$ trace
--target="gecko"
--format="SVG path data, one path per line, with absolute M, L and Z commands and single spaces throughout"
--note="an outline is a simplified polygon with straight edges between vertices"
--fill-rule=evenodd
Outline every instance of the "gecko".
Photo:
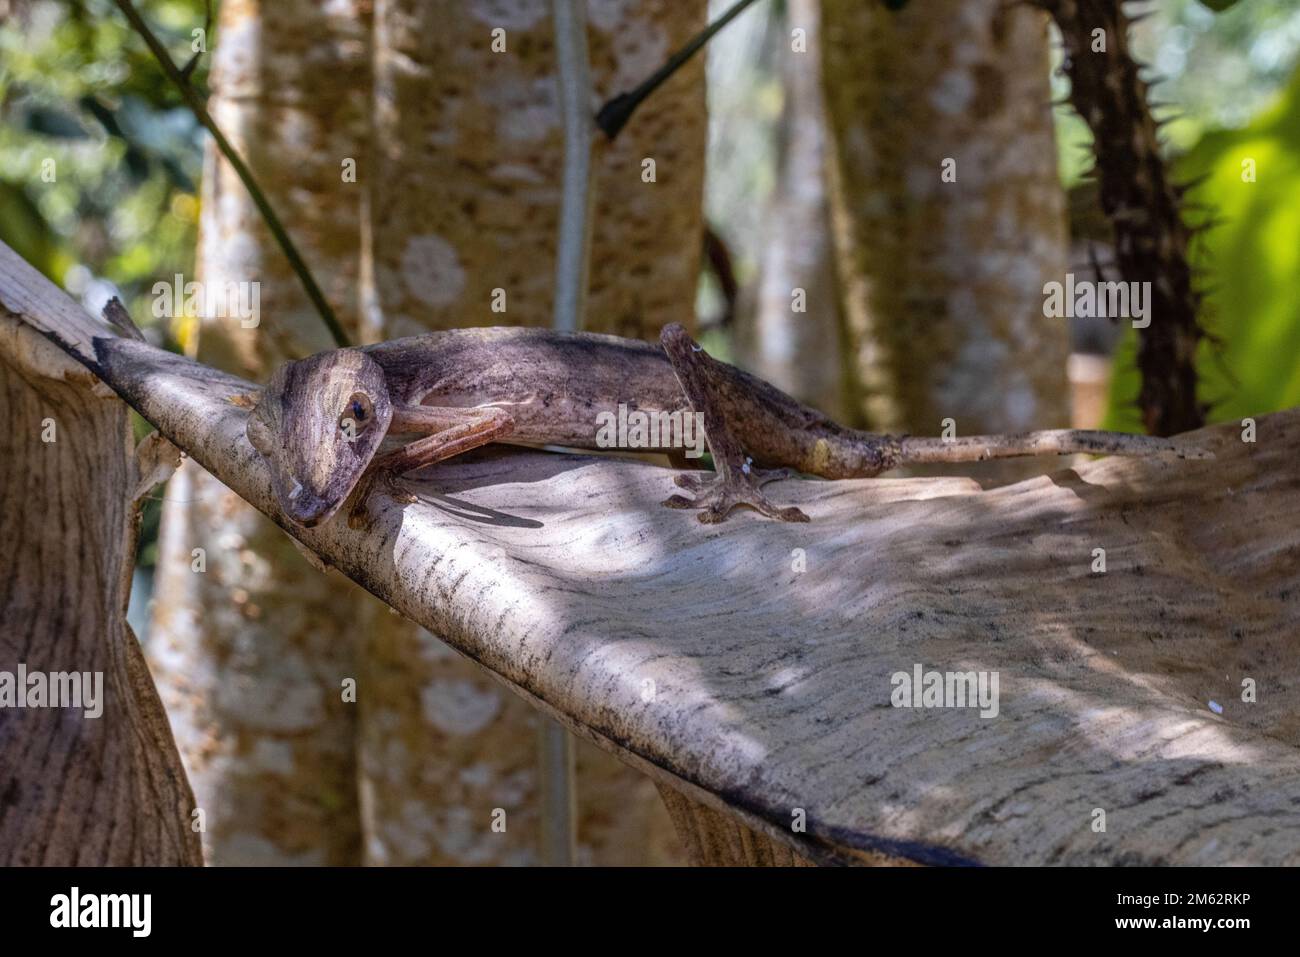
M 595 449 L 599 416 L 623 406 L 653 414 L 700 413 L 714 471 L 681 471 L 673 479 L 686 494 L 669 495 L 663 506 L 698 510 L 700 522 L 717 524 L 742 507 L 788 523 L 810 520 L 801 509 L 774 503 L 763 487 L 797 473 L 829 479 L 865 478 L 911 464 L 969 462 L 1016 456 L 1082 453 L 1128 455 L 1174 454 L 1184 458 L 1208 458 L 1210 453 L 1162 438 L 1092 430 L 1059 429 L 1012 434 L 933 438 L 874 433 L 845 427 L 758 377 L 710 356 L 679 324 L 669 324 L 657 344 L 607 335 L 514 327 L 471 328 L 432 332 L 370 345 L 332 350 L 280 365 L 264 388 L 231 400 L 249 410 L 246 437 L 269 468 L 273 489 L 284 514 L 300 527 L 312 527 L 332 518 L 354 496 L 349 522 L 364 520 L 364 503 L 380 482 L 400 501 L 415 501 L 395 480 L 424 467 L 493 442 Z

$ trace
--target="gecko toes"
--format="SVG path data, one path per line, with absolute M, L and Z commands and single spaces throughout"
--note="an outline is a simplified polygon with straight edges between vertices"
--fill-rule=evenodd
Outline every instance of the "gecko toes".
M 697 517 L 699 522 L 703 524 L 720 524 L 725 520 L 730 510 L 715 506 L 712 506 L 701 511 Z
M 703 477 L 683 474 L 675 479 L 679 486 L 698 492 L 694 500 L 681 495 L 672 495 L 661 503 L 665 507 L 677 509 L 699 509 L 698 520 L 704 524 L 720 524 L 736 509 L 748 507 L 770 518 L 787 522 L 807 523 L 810 517 L 797 507 L 779 507 L 766 498 L 757 488 L 762 477 L 758 475 L 748 476 L 744 479 L 728 481 L 716 475 Z

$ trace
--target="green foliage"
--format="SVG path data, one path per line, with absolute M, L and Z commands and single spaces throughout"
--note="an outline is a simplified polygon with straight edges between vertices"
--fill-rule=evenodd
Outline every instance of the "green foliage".
M 1298 69 L 1277 104 L 1244 128 L 1209 133 L 1175 165 L 1179 182 L 1203 181 L 1189 194 L 1188 224 L 1209 225 L 1193 246 L 1193 268 L 1201 284 L 1207 287 L 1205 323 L 1222 347 L 1205 342 L 1198 357 L 1201 401 L 1211 403 L 1210 420 L 1227 422 L 1300 404 L 1300 222 L 1300 73 Z M 1106 427 L 1141 431 L 1135 401 L 1139 383 L 1135 363 L 1135 333 L 1128 329 L 1117 354 Z
M 37 0 L 16 5 L 0 31 L 0 238 L 53 279 L 77 295 L 105 282 L 118 289 L 127 303 L 144 298 L 155 280 L 191 269 L 199 205 L 194 191 L 201 167 L 199 127 L 111 0 L 86 0 L 70 3 Z M 170 0 L 140 5 L 179 63 L 190 58 L 191 29 L 204 25 L 203 0 Z M 132 312 L 142 318 L 150 314 L 136 302 Z M 194 79 L 201 84 L 205 67 L 201 62 Z
M 1152 85 L 1153 112 L 1167 124 L 1162 136 L 1171 152 L 1185 152 L 1210 130 L 1241 127 L 1271 103 L 1286 84 L 1300 48 L 1300 5 L 1294 0 L 1249 0 L 1215 14 L 1198 0 L 1163 0 L 1156 4 L 1133 6 L 1129 13 L 1145 15 L 1131 30 L 1130 46 L 1139 63 L 1149 66 L 1143 74 Z M 1063 102 L 1056 111 L 1061 177 L 1067 188 L 1075 187 L 1091 168 L 1091 137 L 1087 125 Z M 1069 82 L 1060 71 L 1060 42 L 1053 25 L 1054 53 L 1053 100 L 1065 101 Z

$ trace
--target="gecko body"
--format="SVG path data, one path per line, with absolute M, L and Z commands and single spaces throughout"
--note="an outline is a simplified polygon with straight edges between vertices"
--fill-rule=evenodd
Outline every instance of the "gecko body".
M 622 406 L 650 413 L 701 413 L 715 472 L 678 474 L 675 482 L 695 496 L 673 495 L 663 503 L 670 507 L 700 509 L 700 521 L 717 522 L 742 505 L 785 521 L 808 521 L 800 510 L 772 504 L 761 489 L 766 482 L 797 472 L 833 479 L 871 477 L 900 465 L 925 462 L 964 462 L 1021 455 L 1087 453 L 1143 455 L 1164 452 L 1197 454 L 1166 439 L 1085 430 L 1063 430 L 945 439 L 885 435 L 846 428 L 754 376 L 709 356 L 678 325 L 669 325 L 658 345 L 604 335 L 518 328 L 458 329 L 323 353 L 283 365 L 261 393 L 249 397 L 248 439 L 270 467 L 275 491 L 288 517 L 306 527 L 329 519 L 356 490 L 495 441 L 596 449 L 600 416 Z M 420 436 L 390 451 L 380 451 L 384 439 L 405 434 Z

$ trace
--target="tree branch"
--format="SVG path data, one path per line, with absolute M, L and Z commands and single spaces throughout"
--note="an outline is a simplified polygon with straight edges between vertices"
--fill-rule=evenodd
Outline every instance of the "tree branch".
M 319 556 L 389 604 L 501 678 L 531 704 L 644 773 L 816 862 L 863 862 L 874 852 L 923 863 L 1100 864 L 1137 860 L 1165 864 L 1300 864 L 1300 760 L 1294 742 L 1294 704 L 1281 694 L 1246 705 L 1222 695 L 1223 716 L 1209 707 L 1228 643 L 1241 675 L 1296 666 L 1292 637 L 1300 627 L 1300 485 L 1291 480 L 1300 450 L 1300 409 L 1262 417 L 1258 444 L 1243 443 L 1235 423 L 1201 432 L 1217 459 L 1171 466 L 1154 458 L 1092 461 L 1049 478 L 990 488 L 959 477 L 787 482 L 784 490 L 824 529 L 805 569 L 773 573 L 773 558 L 809 541 L 783 522 L 737 521 L 707 532 L 691 517 L 661 508 L 667 472 L 650 463 L 520 450 L 439 464 L 436 476 L 409 482 L 413 503 L 378 490 L 360 527 L 339 520 L 302 530 L 281 512 L 267 467 L 246 440 L 247 411 L 231 401 L 253 385 L 139 341 L 119 338 L 0 243 L 0 354 L 14 355 L 22 344 L 6 333 L 5 316 L 40 329 L 89 367 L 171 441 Z M 927 718 L 888 706 L 899 674 L 946 663 L 1003 681 L 992 697 L 1003 720 L 971 713 Z M 1123 808 L 1122 821 L 1102 843 L 1087 825 L 1090 808 Z M 45 457 L 32 481 L 50 481 L 64 465 Z M 1096 569 L 1098 542 L 1111 556 L 1108 574 Z M 982 813 L 1020 802 L 1013 820 Z M 44 457 L 78 449 L 62 437 Z M 807 829 L 791 828 L 792 809 L 802 809 Z M 8 438 L 37 443 L 29 429 Z

